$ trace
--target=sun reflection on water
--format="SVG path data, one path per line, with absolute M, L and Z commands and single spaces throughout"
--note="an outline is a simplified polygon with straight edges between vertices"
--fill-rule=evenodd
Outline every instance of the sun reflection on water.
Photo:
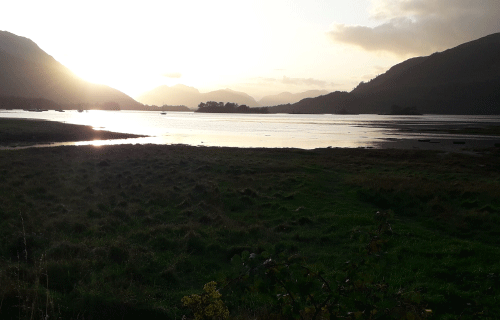
M 89 110 L 82 113 L 73 113 L 71 118 L 66 122 L 77 124 L 88 125 L 92 126 L 95 130 L 103 130 L 124 133 L 148 135 L 157 135 L 158 131 L 144 123 L 143 119 L 140 117 L 130 117 L 130 114 L 124 114 L 127 112 L 117 112 L 98 110 Z
M 452 139 L 449 134 L 431 131 L 426 133 L 422 129 L 453 128 L 491 124 L 496 125 L 500 124 L 500 117 L 496 116 L 481 117 L 447 116 L 428 115 L 415 117 L 371 115 L 333 115 L 251 114 L 204 114 L 189 112 L 168 112 L 165 116 L 159 112 L 137 111 L 110 111 L 92 110 L 81 112 L 67 110 L 63 113 L 52 111 L 38 113 L 17 111 L 0 111 L 0 117 L 41 119 L 92 126 L 95 130 L 100 130 L 149 136 L 138 138 L 57 143 L 50 145 L 92 145 L 97 146 L 123 144 L 181 144 L 199 146 L 252 147 L 277 148 L 295 148 L 308 149 L 332 147 L 350 148 L 367 147 L 375 147 L 382 142 L 405 139 Z

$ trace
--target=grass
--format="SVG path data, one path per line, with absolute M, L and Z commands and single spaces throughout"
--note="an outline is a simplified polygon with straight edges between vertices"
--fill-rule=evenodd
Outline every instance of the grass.
M 181 304 L 182 297 L 197 293 L 210 281 L 225 283 L 234 275 L 231 258 L 248 253 L 267 254 L 277 258 L 300 255 L 308 265 L 323 271 L 324 277 L 333 283 L 344 277 L 346 262 L 364 260 L 371 232 L 377 228 L 376 211 L 390 212 L 392 233 L 386 237 L 380 257 L 370 256 L 376 263 L 366 271 L 369 278 L 387 283 L 390 293 L 415 292 L 422 296 L 422 303 L 438 319 L 475 318 L 496 318 L 500 311 L 500 249 L 498 239 L 500 228 L 500 163 L 498 150 L 483 151 L 478 155 L 402 150 L 321 149 L 315 150 L 206 148 L 182 146 L 88 146 L 2 150 L 0 154 L 0 318 L 5 319 L 56 317 L 67 319 L 118 319 L 126 315 L 156 319 L 179 319 L 190 311 Z M 253 296 L 237 300 L 228 293 L 226 302 L 232 318 L 270 317 L 272 305 Z

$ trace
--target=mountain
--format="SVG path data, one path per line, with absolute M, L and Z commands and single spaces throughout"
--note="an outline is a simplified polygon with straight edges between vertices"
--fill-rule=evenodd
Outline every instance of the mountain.
M 247 94 L 242 92 L 235 91 L 228 89 L 213 91 L 202 94 L 203 102 L 208 101 L 225 102 L 231 102 L 236 103 L 240 105 L 246 105 L 250 107 L 256 107 L 260 106 L 255 100 L 254 98 Z
M 4 31 L 0 31 L 0 96 L 4 96 L 27 98 L 41 98 L 50 100 L 66 108 L 79 107 L 87 108 L 94 107 L 105 107 L 111 103 L 118 104 L 121 109 L 141 109 L 143 105 L 121 92 L 108 86 L 95 84 L 85 81 L 80 78 L 41 49 L 32 40 Z
M 338 92 L 311 99 L 306 99 L 287 107 L 271 108 L 270 112 L 308 112 L 329 113 L 345 112 L 356 113 L 389 113 L 392 106 L 396 105 L 402 108 L 409 108 L 414 107 L 422 113 L 431 114 L 500 114 L 500 33 L 496 33 L 426 57 L 412 58 L 394 66 L 385 73 L 366 83 L 360 83 L 352 92 Z
M 196 109 L 201 102 L 213 101 L 220 102 L 233 102 L 242 105 L 246 105 L 250 107 L 255 107 L 260 106 L 255 100 L 255 99 L 245 93 L 235 91 L 228 89 L 213 91 L 205 93 L 200 93 L 197 89 L 183 85 L 177 85 L 170 87 L 166 85 L 162 85 L 137 97 L 137 100 L 145 104 L 161 106 L 165 104 L 172 105 L 184 105 L 192 109 Z
M 269 95 L 264 97 L 257 102 L 263 106 L 272 106 L 288 104 L 294 103 L 298 102 L 303 99 L 316 97 L 330 93 L 326 90 L 310 90 L 304 92 L 293 94 L 289 92 L 283 92 L 279 94 L 275 95 Z
M 199 104 L 198 98 L 200 93 L 197 89 L 183 85 L 177 85 L 170 87 L 166 85 L 162 85 L 142 94 L 136 98 L 136 100 L 148 105 L 155 105 L 160 106 L 168 104 L 169 105 L 184 105 L 193 108 Z

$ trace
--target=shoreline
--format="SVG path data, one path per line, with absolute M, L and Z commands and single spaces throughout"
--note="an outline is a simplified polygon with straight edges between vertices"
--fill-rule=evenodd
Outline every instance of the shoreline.
M 99 147 L 118 144 L 129 145 L 143 145 L 154 144 L 158 146 L 174 146 L 178 144 L 157 144 L 142 140 L 151 136 L 138 135 L 98 130 L 94 130 L 90 125 L 77 125 L 48 120 L 24 118 L 0 118 L 0 150 L 18 150 L 30 148 L 40 148 L 77 145 L 75 146 L 92 145 Z M 491 125 L 480 128 L 474 127 L 474 132 L 468 132 L 463 129 L 455 134 L 450 132 L 448 127 L 442 128 L 438 126 L 422 128 L 423 137 L 406 138 L 396 137 L 383 137 L 378 140 L 363 146 L 353 147 L 341 147 L 333 145 L 324 148 L 331 149 L 388 149 L 411 150 L 430 150 L 446 152 L 471 153 L 484 149 L 500 147 L 500 136 L 481 134 L 490 133 L 492 128 L 498 131 L 496 127 Z M 303 148 L 273 147 L 263 147 L 266 149 L 291 149 L 310 150 L 323 149 L 323 147 L 307 149 Z M 409 130 L 397 124 L 391 125 L 384 125 L 393 128 L 398 132 L 404 132 Z M 430 138 L 425 135 L 430 130 L 438 134 L 437 138 Z M 229 147 L 239 149 L 258 149 L 262 147 Z M 226 146 L 214 146 L 193 145 L 193 146 L 218 148 Z M 412 132 L 418 134 L 414 127 Z
M 92 126 L 71 124 L 54 121 L 38 119 L 0 118 L 0 147 L 5 148 L 13 147 L 13 149 L 20 147 L 36 147 L 36 145 L 45 145 L 50 146 L 50 144 L 58 143 L 103 140 L 110 140 L 136 138 L 147 137 L 143 135 L 139 135 L 98 130 L 94 130 Z
M 453 138 L 446 139 L 442 138 L 438 139 L 399 139 L 392 141 L 384 141 L 377 144 L 379 149 L 390 149 L 413 150 L 430 150 L 448 152 L 472 153 L 476 150 L 479 150 L 493 148 L 500 148 L 500 137 L 497 138 L 487 139 L 473 139 L 469 138 L 465 139 L 457 138 L 453 139 Z
M 392 150 L 435 151 L 471 154 L 476 154 L 488 149 L 500 149 L 500 139 L 425 139 L 427 141 L 421 141 L 418 139 L 398 139 L 376 142 L 371 146 L 347 147 L 339 147 L 331 146 L 324 148 L 317 148 L 309 149 L 282 147 L 243 147 L 221 146 L 213 146 L 180 144 L 165 144 L 143 143 L 128 141 L 136 138 L 117 138 L 113 140 L 106 139 L 98 140 L 87 140 L 56 142 L 25 144 L 20 143 L 18 144 L 11 143 L 7 145 L 0 144 L 0 151 L 9 150 L 21 150 L 39 148 L 76 147 L 91 147 L 100 148 L 116 146 L 133 147 L 145 146 L 168 147 L 185 147 L 202 148 L 246 150 L 257 150 L 261 149 L 274 150 L 280 150 L 284 151 L 289 150 L 315 151 L 319 150 L 328 149 L 363 150 Z M 111 143 L 101 143 L 109 140 Z M 124 140 L 123 143 L 117 141 Z M 116 139 L 117 143 L 113 143 Z

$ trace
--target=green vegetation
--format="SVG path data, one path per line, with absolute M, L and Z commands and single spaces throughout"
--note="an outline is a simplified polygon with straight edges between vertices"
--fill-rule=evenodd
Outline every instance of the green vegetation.
M 214 280 L 204 285 L 204 290 L 205 292 L 201 295 L 194 294 L 190 296 L 186 296 L 182 298 L 183 305 L 191 309 L 194 315 L 194 319 L 198 320 L 203 319 L 225 319 L 229 317 L 229 312 L 223 301 L 221 299 L 222 296 L 216 287 L 217 284 Z
M 202 318 L 224 316 L 225 306 L 231 319 L 282 319 L 294 317 L 308 319 L 340 316 L 348 318 L 423 318 L 431 315 L 437 319 L 496 318 L 500 311 L 500 165 L 498 150 L 483 151 L 477 156 L 426 151 L 341 149 L 316 150 L 203 148 L 183 146 L 135 146 L 33 148 L 0 151 L 0 319 L 52 318 L 73 319 L 120 319 L 126 316 L 153 319 L 180 319 L 184 314 L 191 318 L 199 311 Z M 197 306 L 182 298 L 209 296 Z M 215 284 L 207 286 L 203 295 L 201 288 L 216 280 L 221 296 L 215 294 Z

